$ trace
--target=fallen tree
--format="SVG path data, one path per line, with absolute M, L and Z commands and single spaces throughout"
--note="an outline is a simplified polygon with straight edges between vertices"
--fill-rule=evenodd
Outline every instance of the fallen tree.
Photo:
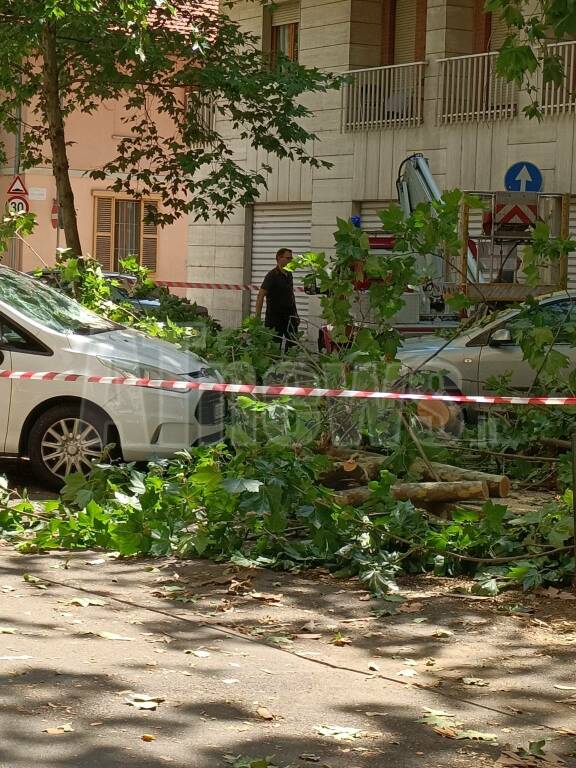
M 427 504 L 441 502 L 450 502 L 472 500 L 487 500 L 489 496 L 489 490 L 486 482 L 482 480 L 461 480 L 463 481 L 439 482 L 403 482 L 394 484 L 390 489 L 392 497 L 399 501 L 410 501 L 416 505 L 423 503 Z M 343 504 L 356 505 L 360 506 L 370 498 L 372 491 L 368 486 L 363 486 L 344 490 L 337 491 L 335 497 Z
M 510 481 L 508 476 L 489 473 L 473 469 L 463 468 L 437 462 L 431 462 L 427 464 L 421 459 L 416 459 L 410 467 L 410 472 L 421 477 L 426 480 L 432 480 L 436 479 L 448 482 L 467 481 L 480 481 L 485 482 L 488 488 L 490 497 L 497 498 L 504 498 L 508 496 L 510 492 Z M 436 477 L 432 476 L 431 469 Z

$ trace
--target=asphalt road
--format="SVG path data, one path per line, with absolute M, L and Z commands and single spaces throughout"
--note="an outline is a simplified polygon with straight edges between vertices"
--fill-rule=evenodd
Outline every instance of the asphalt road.
M 513 596 L 527 605 L 514 616 L 502 600 L 451 597 L 454 580 L 419 577 L 403 585 L 404 605 L 394 616 L 376 616 L 384 602 L 371 600 L 357 582 L 334 581 L 325 571 L 305 575 L 233 568 L 203 561 L 123 560 L 94 552 L 21 555 L 4 546 L 0 551 L 0 686 L 3 692 L 0 719 L 0 766 L 12 768 L 125 768 L 132 765 L 141 768 L 213 768 L 250 765 L 301 768 L 314 764 L 327 768 L 489 768 L 504 751 L 540 740 L 573 767 L 575 712 L 568 700 L 575 688 L 573 600 Z

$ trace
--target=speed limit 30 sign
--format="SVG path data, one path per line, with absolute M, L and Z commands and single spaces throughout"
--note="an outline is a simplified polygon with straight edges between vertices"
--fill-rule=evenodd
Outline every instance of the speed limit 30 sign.
M 13 196 L 8 198 L 8 210 L 10 214 L 15 215 L 21 215 L 29 212 L 29 204 L 27 198 L 22 197 L 18 196 Z

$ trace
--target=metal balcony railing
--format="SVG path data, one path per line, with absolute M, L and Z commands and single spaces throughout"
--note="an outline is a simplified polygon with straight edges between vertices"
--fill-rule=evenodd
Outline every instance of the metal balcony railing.
M 559 85 L 552 82 L 543 83 L 540 74 L 539 97 L 543 114 L 554 115 L 572 113 L 576 112 L 576 42 L 570 42 L 547 45 L 547 54 L 559 57 L 564 71 L 564 78 Z
M 425 62 L 406 64 L 356 70 L 347 73 L 342 89 L 342 130 L 346 132 L 396 127 L 409 127 L 421 124 L 423 119 L 423 87 Z
M 443 124 L 500 120 L 513 118 L 517 113 L 517 89 L 515 84 L 507 81 L 496 73 L 495 64 L 498 52 L 449 58 L 440 60 L 440 93 L 438 107 L 438 123 Z

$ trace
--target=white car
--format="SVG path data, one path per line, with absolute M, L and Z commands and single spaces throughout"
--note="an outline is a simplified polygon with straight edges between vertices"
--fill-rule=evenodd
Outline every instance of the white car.
M 86 472 L 108 444 L 114 443 L 125 462 L 172 456 L 176 451 L 201 443 L 219 441 L 224 433 L 224 398 L 219 392 L 182 391 L 90 383 L 81 379 L 75 382 L 0 379 L 0 454 L 29 458 L 39 479 L 49 486 L 59 486 L 70 472 Z M 209 375 L 206 362 L 197 356 L 96 315 L 62 293 L 22 273 L 0 266 L 0 369 L 33 372 L 51 371 L 89 376 L 110 376 L 189 381 L 220 381 L 218 374 Z

